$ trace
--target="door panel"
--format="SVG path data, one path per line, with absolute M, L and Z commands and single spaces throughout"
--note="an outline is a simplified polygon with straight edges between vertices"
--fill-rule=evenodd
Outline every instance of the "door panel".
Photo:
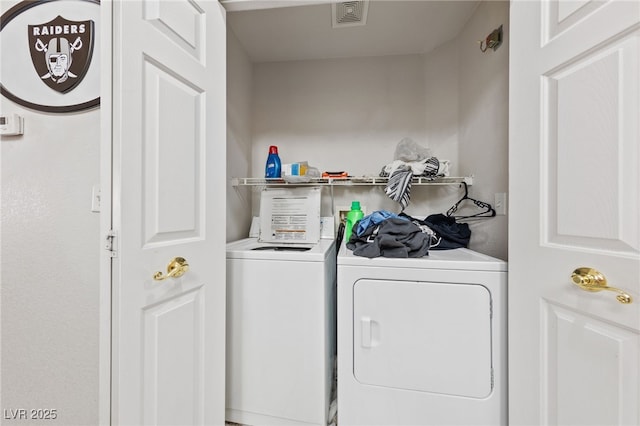
M 605 1 L 596 1 L 582 0 L 578 1 L 568 0 L 548 1 L 541 5 L 545 11 L 543 18 L 546 22 L 547 31 L 544 32 L 545 40 L 548 41 L 557 36 L 566 30 L 571 28 L 584 19 L 595 10 L 605 4 Z
M 144 58 L 144 65 L 144 140 L 144 156 L 142 168 L 145 172 L 143 187 L 145 196 L 144 217 L 145 240 L 148 248 L 155 243 L 163 243 L 190 238 L 201 238 L 203 215 L 201 209 L 204 205 L 203 199 L 204 171 L 200 163 L 205 156 L 204 129 L 206 106 L 204 91 L 167 67 L 153 62 L 150 58 Z
M 520 1 L 511 2 L 510 89 L 509 354 L 509 424 L 581 425 L 594 424 L 621 425 L 640 423 L 640 234 L 639 229 L 640 165 L 640 83 L 640 2 L 617 0 L 604 2 Z M 586 291 L 573 284 L 570 274 L 578 267 L 592 267 L 603 273 L 610 286 L 620 287 L 634 298 L 632 304 L 620 304 L 612 291 Z
M 148 0 L 145 5 L 145 19 L 154 25 L 158 31 L 181 48 L 200 62 L 204 63 L 203 59 L 207 41 L 205 36 L 206 32 L 207 21 L 205 17 L 205 12 L 196 2 L 180 1 Z
M 639 335 L 633 332 L 588 316 L 579 311 L 562 307 L 552 303 L 543 303 L 542 308 L 542 319 L 544 323 L 542 342 L 546 348 L 546 356 L 543 360 L 543 372 L 542 381 L 545 392 L 544 399 L 549 402 L 547 416 L 549 424 L 568 425 L 601 425 L 632 424 L 636 416 L 639 384 L 638 360 Z M 592 394 L 594 388 L 598 390 L 597 396 Z M 579 410 L 574 409 L 579 406 L 583 407 Z M 585 404 L 586 400 L 594 403 Z
M 202 333 L 206 328 L 204 310 L 205 295 L 201 287 L 175 297 L 166 299 L 162 302 L 142 309 L 144 325 L 143 334 L 144 345 L 142 351 L 144 369 L 143 394 L 145 417 L 149 424 L 170 424 L 203 424 L 202 414 L 204 405 L 202 385 L 205 375 L 203 358 L 206 340 Z
M 546 137 L 542 141 L 544 153 L 542 160 L 543 179 L 547 178 L 547 213 L 542 217 L 547 228 L 545 243 L 562 245 L 568 248 L 618 252 L 622 254 L 637 254 L 640 239 L 637 225 L 638 192 L 633 190 L 637 180 L 638 136 L 637 119 L 633 116 L 638 96 L 638 52 L 640 48 L 638 34 L 634 34 L 600 49 L 595 49 L 575 61 L 563 64 L 544 75 L 543 92 L 544 97 L 542 122 L 547 126 Z
M 225 12 L 216 1 L 134 1 L 112 2 L 114 21 L 113 91 L 114 227 L 119 237 L 118 255 L 113 264 L 113 315 L 112 418 L 115 425 L 185 425 L 224 424 L 225 306 L 225 210 L 219 208 L 220 195 L 213 184 L 225 180 L 226 78 L 226 45 Z M 183 276 L 155 280 L 156 271 L 166 277 L 169 263 L 174 257 L 184 257 L 190 266 Z

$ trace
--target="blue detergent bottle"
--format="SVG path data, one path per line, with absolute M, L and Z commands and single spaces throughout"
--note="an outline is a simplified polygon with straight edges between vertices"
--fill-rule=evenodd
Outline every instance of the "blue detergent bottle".
M 277 146 L 269 146 L 269 152 L 266 164 L 265 171 L 265 178 L 281 178 L 281 161 L 278 155 L 278 150 Z
M 364 213 L 361 209 L 360 202 L 358 201 L 352 201 L 351 206 L 351 210 L 347 213 L 346 218 L 346 222 L 344 238 L 345 242 L 348 242 L 351 236 L 353 230 L 353 226 L 360 220 L 364 217 Z

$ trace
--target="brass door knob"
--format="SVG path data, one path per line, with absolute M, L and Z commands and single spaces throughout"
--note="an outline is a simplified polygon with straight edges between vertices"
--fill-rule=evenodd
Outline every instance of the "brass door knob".
M 632 297 L 622 290 L 614 287 L 608 286 L 607 281 L 604 275 L 595 269 L 586 267 L 581 267 L 576 269 L 575 269 L 571 275 L 572 282 L 579 287 L 584 290 L 592 292 L 596 292 L 604 290 L 611 291 L 618 293 L 616 298 L 620 303 L 627 304 L 632 303 Z
M 176 278 L 181 276 L 189 270 L 189 265 L 184 257 L 174 257 L 170 262 L 167 267 L 167 271 L 166 275 L 159 271 L 153 275 L 153 279 L 159 281 L 169 278 Z

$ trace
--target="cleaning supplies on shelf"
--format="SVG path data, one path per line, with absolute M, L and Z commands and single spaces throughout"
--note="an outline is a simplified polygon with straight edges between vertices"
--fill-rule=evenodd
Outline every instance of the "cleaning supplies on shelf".
M 358 201 L 352 201 L 351 206 L 351 210 L 347 213 L 346 218 L 346 223 L 344 237 L 344 241 L 348 242 L 351 236 L 353 228 L 358 221 L 364 217 L 364 213 L 361 209 L 360 202 Z
M 265 171 L 265 178 L 280 178 L 282 166 L 281 161 L 278 154 L 278 150 L 277 146 L 269 146 L 269 152 L 266 164 Z
M 282 165 L 282 174 L 285 176 L 302 176 L 306 175 L 309 166 L 307 161 L 302 161 L 304 162 L 300 162 Z

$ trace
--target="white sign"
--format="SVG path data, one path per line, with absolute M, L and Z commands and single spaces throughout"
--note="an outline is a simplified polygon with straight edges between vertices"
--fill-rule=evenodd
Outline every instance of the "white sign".
M 318 243 L 320 236 L 320 202 L 321 190 L 317 187 L 311 188 L 273 189 L 266 189 L 261 192 L 260 213 L 261 224 L 259 241 L 263 242 L 280 243 L 300 243 L 313 244 Z

